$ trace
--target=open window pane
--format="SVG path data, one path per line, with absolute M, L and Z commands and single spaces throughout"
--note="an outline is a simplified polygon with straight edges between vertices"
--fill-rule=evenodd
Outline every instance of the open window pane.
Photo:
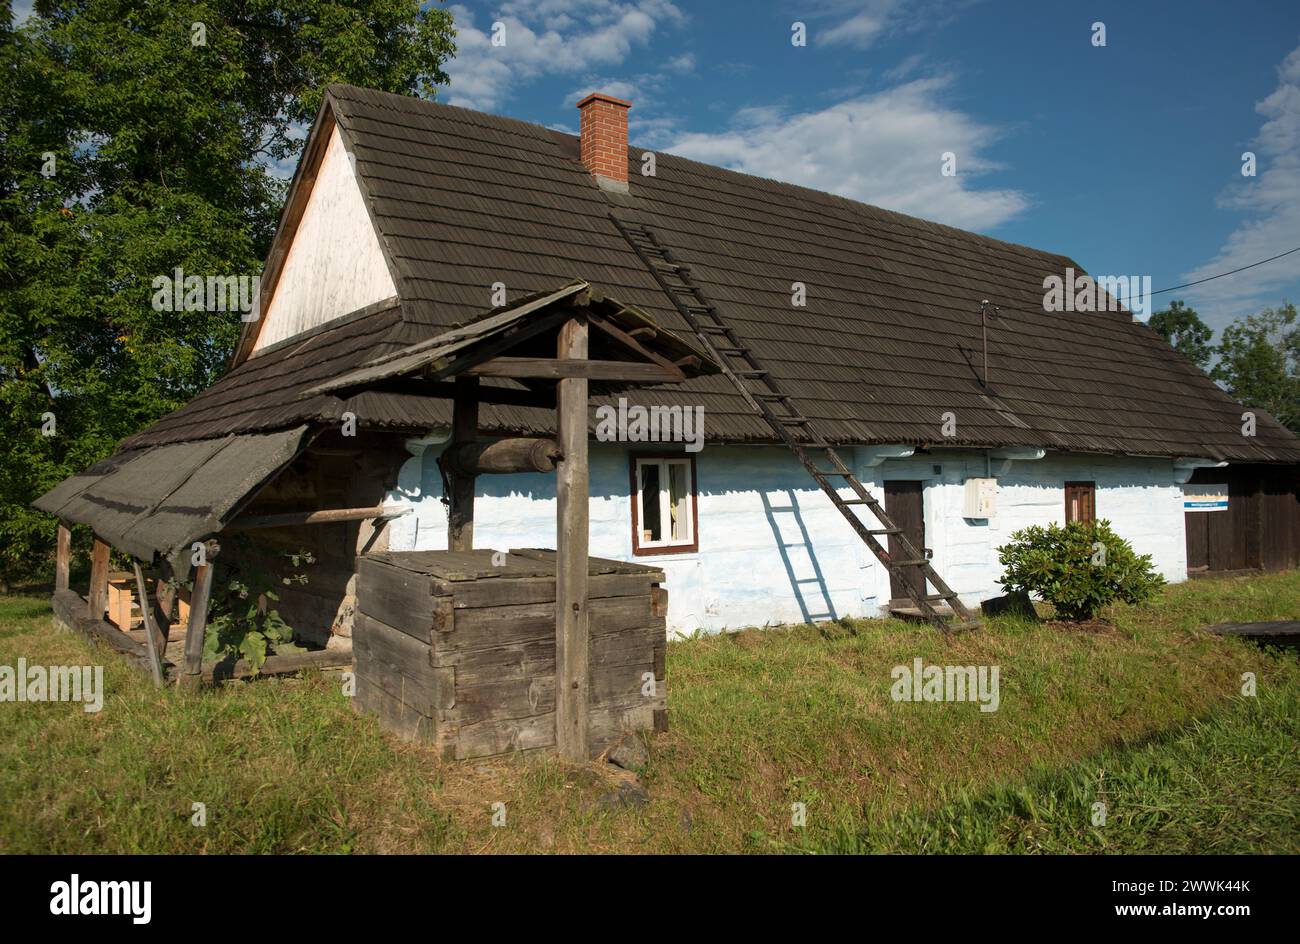
M 687 542 L 691 541 L 688 502 L 690 493 L 689 470 L 685 463 L 675 462 L 668 465 L 669 477 L 669 489 L 671 524 L 671 537 L 674 542 Z
M 663 534 L 660 507 L 660 465 L 656 463 L 643 463 L 640 467 L 640 474 L 642 543 L 657 542 L 663 541 Z

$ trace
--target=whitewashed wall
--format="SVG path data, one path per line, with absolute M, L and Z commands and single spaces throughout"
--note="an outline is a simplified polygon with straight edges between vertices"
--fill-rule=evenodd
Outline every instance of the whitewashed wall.
M 682 633 L 853 616 L 878 616 L 890 598 L 888 575 L 790 453 L 776 447 L 707 447 L 696 456 L 700 547 L 699 553 L 640 557 L 634 560 L 663 567 L 668 581 L 670 630 Z M 986 474 L 983 453 L 955 453 L 866 465 L 864 449 L 856 462 L 860 479 L 882 500 L 885 479 L 925 481 L 926 535 L 936 568 L 971 606 L 1001 593 L 996 549 L 1018 527 L 1064 521 L 1064 480 L 1095 480 L 1098 512 L 1141 553 L 1152 553 L 1157 568 L 1172 582 L 1186 579 L 1182 495 L 1169 461 L 1053 455 L 1039 461 L 1015 461 L 1000 481 L 997 515 L 988 521 L 961 518 L 965 477 Z M 554 547 L 556 509 L 553 475 L 479 476 L 475 514 L 475 547 L 500 549 L 525 546 Z M 631 561 L 630 478 L 626 448 L 591 443 L 591 554 Z M 446 521 L 436 457 L 442 446 L 436 442 L 404 465 L 390 503 L 411 503 L 415 512 L 391 522 L 388 539 L 390 551 L 446 548 Z

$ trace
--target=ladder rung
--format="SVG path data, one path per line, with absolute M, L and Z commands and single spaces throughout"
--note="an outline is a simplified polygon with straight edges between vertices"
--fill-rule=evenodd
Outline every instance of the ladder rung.
M 848 499 L 840 498 L 839 503 L 843 505 L 866 505 L 873 504 L 872 502 L 860 499 Z M 876 532 L 868 532 L 871 533 L 878 533 Z
M 725 326 L 703 324 L 699 326 L 699 330 L 706 333 L 717 334 L 724 334 L 729 333 L 729 329 Z M 687 310 L 696 313 L 705 313 L 712 310 L 709 308 L 702 308 L 687 306 Z
M 769 372 L 765 370 L 743 370 L 739 371 L 732 371 L 737 376 L 749 379 L 756 379 L 768 376 Z
M 958 595 L 954 592 L 947 592 L 949 593 L 928 595 L 920 598 L 927 603 L 940 602 L 945 602 L 950 600 Z
M 929 560 L 922 558 L 924 559 L 906 560 L 890 560 L 890 566 L 916 566 L 928 564 Z
M 868 530 L 868 533 L 874 535 L 886 535 L 899 534 L 903 533 L 903 529 L 899 528 L 887 528 L 883 529 L 872 529 Z M 869 502 L 862 502 L 865 504 Z M 874 501 L 870 503 L 874 504 Z
M 799 416 L 776 416 L 775 419 L 784 424 L 789 425 L 804 425 L 810 422 L 807 417 Z

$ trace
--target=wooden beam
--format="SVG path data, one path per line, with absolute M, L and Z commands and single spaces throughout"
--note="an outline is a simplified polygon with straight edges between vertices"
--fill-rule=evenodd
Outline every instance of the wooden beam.
M 143 645 L 135 641 L 129 633 L 125 633 L 101 619 L 95 620 L 86 616 L 87 600 L 75 591 L 69 589 L 55 592 L 51 600 L 53 611 L 57 620 L 90 639 L 104 643 L 127 658 L 131 665 L 146 671 L 148 658 Z
M 366 389 L 410 396 L 439 399 L 454 399 L 455 387 L 453 382 L 443 381 L 429 381 L 416 377 L 404 376 L 377 382 Z M 554 392 L 511 389 L 482 385 L 479 390 L 479 403 L 483 403 L 553 410 L 555 406 Z
M 560 756 L 579 761 L 588 761 L 589 636 L 588 597 L 588 518 L 589 486 L 588 445 L 588 378 L 575 375 L 559 380 L 557 417 L 558 439 L 563 456 L 557 469 L 556 660 L 556 746 Z M 560 328 L 556 357 L 582 361 L 588 354 L 589 332 L 585 319 L 571 319 Z
M 462 444 L 452 447 L 448 453 L 451 471 L 459 475 L 524 473 L 529 472 L 546 473 L 555 471 L 557 461 L 562 453 L 554 439 L 523 437 L 490 441 L 482 441 Z
M 110 546 L 96 537 L 92 549 L 90 581 L 87 597 L 88 605 L 87 616 L 94 620 L 102 620 L 107 612 L 108 604 L 108 591 Z
M 644 346 L 634 334 L 635 331 L 649 330 L 649 340 L 657 336 L 653 328 L 641 328 L 633 329 L 633 333 L 625 332 L 622 328 L 605 319 L 594 317 L 589 320 L 591 328 L 599 331 L 609 338 L 645 360 L 667 368 L 680 367 L 667 358 Z
M 467 368 L 462 372 L 462 376 L 521 378 L 555 380 L 569 378 L 581 378 L 600 381 L 623 381 L 631 383 L 682 383 L 685 379 L 684 373 L 676 366 L 626 361 L 549 359 L 545 358 L 500 356 Z
M 184 673 L 180 680 L 181 684 L 196 686 L 201 679 L 203 650 L 212 588 L 215 546 L 210 542 L 207 562 L 195 568 L 194 577 L 194 587 L 190 597 L 190 610 L 185 642 Z
M 450 509 L 448 524 L 448 549 L 456 552 L 472 550 L 473 543 L 475 474 L 449 469 L 451 486 Z M 479 383 L 478 378 L 459 376 L 455 378 L 456 393 L 453 408 L 452 439 L 449 448 L 454 450 L 462 445 L 473 444 L 477 437 L 479 400 L 478 401 Z
M 206 683 L 225 680 L 290 673 L 311 669 L 341 668 L 351 665 L 354 660 L 351 646 L 345 648 L 329 649 L 282 655 L 269 655 L 256 673 L 247 660 L 239 660 L 232 663 L 229 659 L 206 663 L 203 667 L 201 678 Z
M 147 653 L 151 675 L 156 687 L 161 687 L 163 683 L 163 673 L 159 643 L 156 633 L 151 604 L 142 570 L 138 561 L 132 561 L 138 597 L 144 625 Z M 125 629 L 130 628 L 128 623 Z
M 55 591 L 69 590 L 71 543 L 71 531 L 61 520 L 57 525 L 56 540 L 56 560 Z
M 381 504 L 374 506 L 308 511 L 290 512 L 238 518 L 230 522 L 224 530 L 237 531 L 276 527 L 322 524 L 388 517 L 398 517 L 411 513 L 411 508 L 389 508 Z

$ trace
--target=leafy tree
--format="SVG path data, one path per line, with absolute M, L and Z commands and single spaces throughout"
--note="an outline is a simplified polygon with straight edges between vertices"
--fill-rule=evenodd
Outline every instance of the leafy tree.
M 1182 301 L 1173 300 L 1168 309 L 1154 313 L 1149 320 L 1148 326 L 1167 341 L 1179 353 L 1201 370 L 1206 370 L 1214 351 L 1212 344 L 1213 330 L 1203 323 L 1194 309 L 1185 306 Z
M 1290 429 L 1300 432 L 1300 325 L 1295 304 L 1287 303 L 1277 308 L 1267 308 L 1257 314 L 1236 321 L 1224 330 L 1222 341 L 1217 350 L 1219 357 L 1211 376 L 1222 384 L 1233 397 L 1245 405 L 1265 410 Z
M 454 51 L 450 13 L 409 0 L 37 0 L 33 16 L 14 28 L 6 11 L 0 26 L 0 424 L 0 582 L 45 570 L 53 523 L 27 506 L 41 492 L 107 454 L 117 441 L 186 401 L 221 372 L 240 329 L 238 312 L 159 312 L 152 309 L 152 280 L 179 267 L 191 275 L 257 275 L 269 245 L 287 184 L 278 168 L 290 167 L 328 82 L 340 81 L 429 98 L 447 78 L 441 66 Z
M 1163 578 L 1153 570 L 1151 555 L 1137 555 L 1129 543 L 1113 532 L 1107 520 L 1094 522 L 1074 522 L 1067 525 L 1032 526 L 1011 534 L 1011 543 L 999 548 L 999 559 L 1005 570 L 999 581 L 1008 593 L 1029 592 L 1052 604 L 1061 618 L 1069 620 L 1087 620 L 1116 599 L 1135 605 L 1149 598 L 1164 584 Z

